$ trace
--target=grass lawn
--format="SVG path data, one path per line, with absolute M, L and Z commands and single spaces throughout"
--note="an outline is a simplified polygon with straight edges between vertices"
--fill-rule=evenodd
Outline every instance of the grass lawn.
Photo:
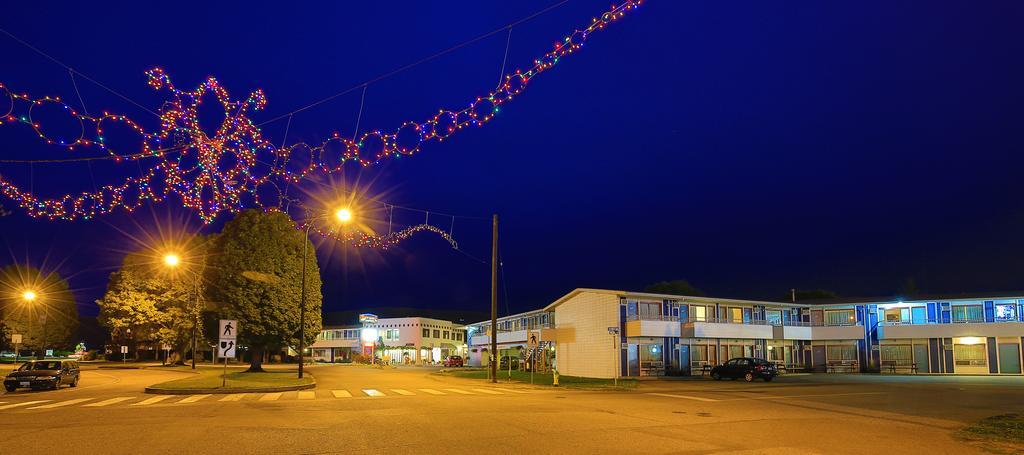
M 1024 415 L 1014 414 L 1003 414 L 983 419 L 958 431 L 956 436 L 972 444 L 977 445 L 993 453 L 1024 453 Z
M 619 379 L 617 388 L 613 380 L 559 375 L 559 387 L 586 389 L 604 389 L 619 390 L 636 388 L 638 382 L 634 379 Z M 485 369 L 463 369 L 459 370 L 441 370 L 438 374 L 446 375 L 463 378 L 487 380 L 489 371 Z M 533 378 L 533 385 L 552 385 L 554 376 L 550 373 L 534 373 Z M 530 384 L 531 380 L 531 372 L 511 371 L 511 381 Z M 498 383 L 509 381 L 509 371 L 498 371 Z
M 226 386 L 222 387 L 223 368 L 210 367 L 197 369 L 198 374 L 185 378 L 153 385 L 152 387 L 171 389 L 185 389 L 200 388 L 240 390 L 269 387 L 291 386 L 313 383 L 313 378 L 307 373 L 301 380 L 296 377 L 296 370 L 271 370 L 260 373 L 251 373 L 239 368 L 228 368 Z M 186 367 L 181 367 L 183 372 Z

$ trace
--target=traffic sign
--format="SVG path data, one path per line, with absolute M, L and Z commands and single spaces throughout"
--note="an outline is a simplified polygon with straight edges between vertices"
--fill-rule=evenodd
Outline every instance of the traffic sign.
M 528 344 L 530 348 L 535 348 L 539 345 L 540 333 L 539 331 L 530 331 L 529 333 Z
M 219 344 L 218 355 L 220 357 L 226 359 L 235 357 L 236 353 L 236 345 L 234 340 L 221 340 Z
M 238 320 L 220 320 L 218 332 L 220 341 L 224 341 L 229 340 L 233 341 L 237 339 L 238 325 Z
M 22 335 L 20 334 L 12 334 L 11 337 L 11 343 L 17 345 L 22 343 Z
M 128 346 L 124 345 L 123 344 L 120 348 L 121 353 L 123 354 L 127 354 L 129 349 Z

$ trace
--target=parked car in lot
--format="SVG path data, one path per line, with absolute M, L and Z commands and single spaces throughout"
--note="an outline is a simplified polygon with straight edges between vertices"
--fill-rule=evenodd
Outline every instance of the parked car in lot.
M 444 361 L 444 367 L 464 367 L 464 361 L 461 356 L 448 356 Z
M 761 378 L 768 382 L 778 375 L 777 367 L 774 364 L 763 359 L 755 358 L 735 358 L 729 360 L 723 364 L 712 368 L 710 374 L 713 379 L 718 380 L 725 378 L 737 379 L 742 378 L 748 382 L 752 381 L 756 378 Z
M 78 384 L 80 373 L 78 362 L 67 360 L 36 360 L 26 362 L 17 369 L 8 374 L 4 380 L 4 387 L 8 392 L 12 392 L 19 388 L 46 389 L 56 389 L 65 384 L 75 388 Z

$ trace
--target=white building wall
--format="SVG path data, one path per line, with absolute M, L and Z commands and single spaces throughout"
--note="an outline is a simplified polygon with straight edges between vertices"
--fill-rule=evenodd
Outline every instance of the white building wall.
M 583 292 L 556 306 L 555 311 L 555 319 L 557 331 L 556 352 L 556 367 L 559 373 L 564 375 L 599 378 L 611 378 L 615 376 L 618 359 L 617 350 L 613 349 L 612 338 L 608 333 L 608 327 L 619 327 L 619 299 L 617 295 L 603 293 Z

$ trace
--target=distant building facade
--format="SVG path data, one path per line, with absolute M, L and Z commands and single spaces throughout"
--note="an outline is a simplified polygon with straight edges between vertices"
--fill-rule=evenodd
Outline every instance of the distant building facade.
M 464 356 L 466 352 L 466 336 L 464 326 L 449 321 L 422 317 L 378 318 L 372 315 L 361 315 L 361 325 L 334 326 L 323 328 L 312 347 L 313 360 L 324 362 L 339 362 L 351 360 L 355 354 L 374 357 L 396 364 L 411 364 L 420 365 L 440 363 L 449 356 L 457 355 Z
M 499 318 L 497 334 L 499 356 L 512 354 L 515 347 L 529 355 L 528 338 L 535 335 L 549 352 L 560 374 L 598 378 L 704 374 L 709 367 L 736 357 L 758 357 L 770 360 L 789 370 L 828 372 L 853 372 L 1021 375 L 1024 334 L 1024 296 L 893 301 L 842 302 L 823 304 L 806 304 L 670 295 L 595 289 L 576 289 L 540 310 Z M 489 360 L 490 320 L 468 325 L 470 364 L 486 365 Z

